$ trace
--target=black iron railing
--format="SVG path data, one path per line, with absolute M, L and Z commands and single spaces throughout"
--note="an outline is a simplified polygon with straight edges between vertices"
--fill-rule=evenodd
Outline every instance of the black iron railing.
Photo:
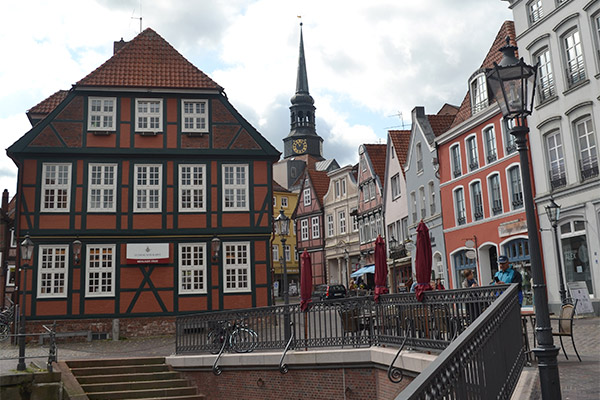
M 520 332 L 520 309 L 516 295 L 518 290 L 518 285 L 514 284 L 484 311 L 478 319 L 465 330 L 420 374 L 400 393 L 397 399 L 509 399 L 515 387 L 525 362 L 523 342 L 519 340 L 507 340 Z
M 399 345 L 408 337 L 408 346 L 444 350 L 455 334 L 464 331 L 480 313 L 491 305 L 508 286 L 494 286 L 469 289 L 434 291 L 426 292 L 424 302 L 417 301 L 414 293 L 380 295 L 380 303 L 375 303 L 372 296 L 353 297 L 337 300 L 312 302 L 306 313 L 300 310 L 299 304 L 274 306 L 250 309 L 212 312 L 176 317 L 176 354 L 188 354 L 217 353 L 224 347 L 231 352 L 250 348 L 254 351 L 284 349 L 288 342 L 283 325 L 286 318 L 292 323 L 293 349 L 353 347 L 387 344 Z M 242 347 L 233 342 L 227 346 L 223 346 L 222 325 L 227 322 L 240 327 L 245 341 Z M 249 335 L 245 330 L 257 333 Z M 231 337 L 236 337 L 235 332 L 231 332 Z

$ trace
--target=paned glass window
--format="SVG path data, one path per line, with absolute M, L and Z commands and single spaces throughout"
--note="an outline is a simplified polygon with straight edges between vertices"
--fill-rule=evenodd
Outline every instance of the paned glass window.
M 541 103 L 552 97 L 556 95 L 550 55 L 548 47 L 537 54 L 536 58 L 539 65 L 538 72 L 538 94 Z
M 207 260 L 206 247 L 206 243 L 184 243 L 179 245 L 179 272 L 180 280 L 179 291 L 181 294 L 192 293 L 206 293 L 206 266 Z
M 68 212 L 70 208 L 69 206 L 70 200 L 71 168 L 71 164 L 62 164 L 44 163 L 43 166 L 42 194 L 43 192 L 42 207 L 42 211 L 47 212 Z
M 486 153 L 486 158 L 488 163 L 494 162 L 497 158 L 496 140 L 494 128 L 495 127 L 491 126 L 484 129 L 483 133 L 485 145 Z
M 93 131 L 115 131 L 116 109 L 116 98 L 89 97 L 88 102 L 88 130 Z
M 551 133 L 546 136 L 546 140 L 547 156 L 549 164 L 549 178 L 552 189 L 558 188 L 566 185 L 566 173 L 561 136 L 558 130 Z
M 332 214 L 328 214 L 327 217 L 327 223 L 328 237 L 330 237 L 334 236 L 334 217 Z
M 139 132 L 152 132 L 150 133 L 162 132 L 162 99 L 136 99 L 136 131 Z
M 115 245 L 86 245 L 87 256 L 86 291 L 86 297 L 103 296 L 114 296 L 115 279 Z
M 459 188 L 454 191 L 455 208 L 456 218 L 457 225 L 462 225 L 466 223 L 466 218 L 465 203 L 464 192 L 463 188 Z
M 460 149 L 458 143 L 450 148 L 451 155 L 452 171 L 454 178 L 461 176 L 462 172 L 461 165 L 460 153 Z
M 205 166 L 200 164 L 196 165 L 190 164 L 181 164 L 179 167 L 179 186 L 180 194 L 179 203 L 180 211 L 205 211 L 205 204 L 204 200 L 205 194 Z
M 515 166 L 508 169 L 508 174 L 510 185 L 511 196 L 513 209 L 518 209 L 523 207 L 523 197 L 521 177 L 520 170 L 519 166 Z
M 482 194 L 481 188 L 481 184 L 478 180 L 477 182 L 473 182 L 470 186 L 472 206 L 473 212 L 473 217 L 475 221 L 482 220 L 484 216 Z
M 575 127 L 576 138 L 579 151 L 579 165 L 581 172 L 582 180 L 586 180 L 598 176 L 599 171 L 597 149 L 591 117 L 588 116 L 576 122 Z
M 474 115 L 484 109 L 488 106 L 488 102 L 487 85 L 485 75 L 483 73 L 476 76 L 471 82 L 470 86 L 471 102 L 472 114 Z
M 89 167 L 88 204 L 88 211 L 93 212 L 115 212 L 115 207 L 116 180 L 117 164 L 90 164 Z
M 471 171 L 475 170 L 479 167 L 478 160 L 478 156 L 476 138 L 475 136 L 470 136 L 466 141 L 467 153 L 469 165 L 469 170 Z
M 38 274 L 38 298 L 61 297 L 67 297 L 68 269 L 68 252 L 69 246 L 64 246 L 39 246 L 40 252 Z
M 488 180 L 490 195 L 491 209 L 494 216 L 502 213 L 503 209 L 502 205 L 501 192 L 500 180 L 498 174 L 493 174 Z
M 225 286 L 224 288 L 224 292 L 233 292 L 250 291 L 250 242 L 239 242 L 237 243 L 224 243 L 225 264 L 223 269 Z
M 241 210 L 243 211 L 248 210 L 247 192 L 248 194 L 248 165 L 227 164 L 223 166 L 223 209 L 228 211 L 233 210 Z
M 564 46 L 565 56 L 567 64 L 567 79 L 570 87 L 571 86 L 586 79 L 586 75 L 582 49 L 580 38 L 579 30 L 573 30 L 565 36 L 563 40 Z
M 319 238 L 320 236 L 319 217 L 312 217 L 311 220 L 312 238 L 315 239 Z
M 301 222 L 301 239 L 304 240 L 308 240 L 309 238 L 309 226 L 308 219 L 302 219 Z
M 183 118 L 182 129 L 183 132 L 208 132 L 207 115 L 207 100 L 182 100 L 183 105 L 182 120 Z
M 162 165 L 135 165 L 135 206 L 134 211 L 139 212 L 161 212 Z
M 340 234 L 345 234 L 346 232 L 346 215 L 344 210 L 338 212 L 339 230 Z
M 400 178 L 399 173 L 392 176 L 391 181 L 391 189 L 392 199 L 395 199 L 399 197 L 401 193 L 400 192 Z

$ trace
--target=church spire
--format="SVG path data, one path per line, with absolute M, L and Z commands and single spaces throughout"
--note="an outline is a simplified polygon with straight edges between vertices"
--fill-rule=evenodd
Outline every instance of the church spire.
M 303 38 L 302 23 L 300 23 L 300 40 L 298 66 L 296 88 L 296 92 L 291 99 L 290 113 L 291 121 L 290 133 L 284 140 L 284 158 L 287 158 L 304 154 L 310 155 L 322 161 L 322 145 L 323 139 L 316 133 L 315 122 L 315 113 L 314 100 L 309 93 L 309 90 Z

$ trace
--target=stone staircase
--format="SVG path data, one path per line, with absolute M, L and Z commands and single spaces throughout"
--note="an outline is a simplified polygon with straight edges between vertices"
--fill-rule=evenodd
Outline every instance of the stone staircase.
M 108 359 L 67 361 L 59 364 L 59 368 L 63 374 L 63 381 L 71 393 L 71 399 L 107 400 L 112 399 L 126 399 L 147 400 L 152 399 L 175 400 L 196 400 L 205 399 L 204 395 L 197 394 L 197 389 L 189 384 L 187 380 L 181 378 L 180 373 L 170 370 L 163 357 L 148 358 Z

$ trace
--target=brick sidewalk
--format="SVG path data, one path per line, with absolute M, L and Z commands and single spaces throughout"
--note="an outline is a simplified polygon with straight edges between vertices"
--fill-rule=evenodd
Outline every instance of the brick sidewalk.
M 600 317 L 593 318 L 577 318 L 574 322 L 574 332 L 575 344 L 583 362 L 579 362 L 573 348 L 570 338 L 563 338 L 563 343 L 569 359 L 567 360 L 560 346 L 559 337 L 554 337 L 554 345 L 560 348 L 558 362 L 562 399 L 577 400 L 600 400 Z M 519 383 L 521 391 L 516 391 L 513 399 L 524 399 L 541 400 L 541 393 L 539 375 L 539 370 L 535 361 L 532 366 L 524 369 Z M 530 333 L 530 343 L 532 343 L 531 331 Z

